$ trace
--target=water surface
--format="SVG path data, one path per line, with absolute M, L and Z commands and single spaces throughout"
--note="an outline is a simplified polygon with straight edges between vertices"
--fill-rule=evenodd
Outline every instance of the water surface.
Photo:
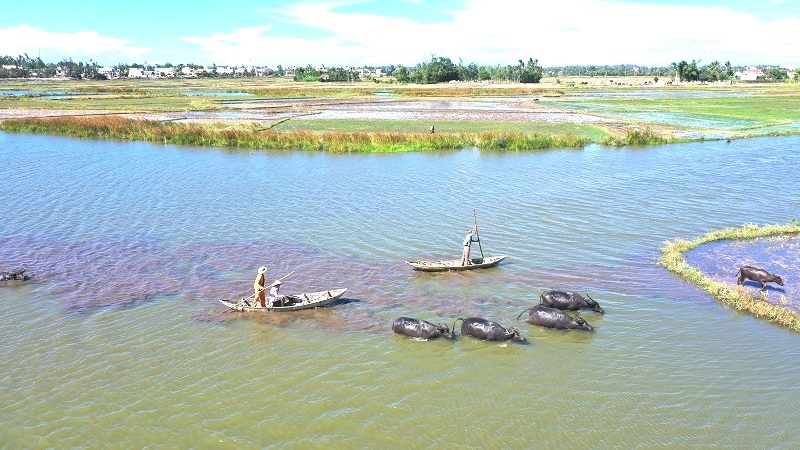
M 795 183 L 800 156 L 800 137 L 769 138 L 624 149 L 592 146 L 580 151 L 516 152 L 457 151 L 380 155 L 236 151 L 0 133 L 0 196 L 6 200 L 0 223 L 0 268 L 25 266 L 36 277 L 28 284 L 0 287 L 0 335 L 2 444 L 10 447 L 141 446 L 200 447 L 398 447 L 442 445 L 563 448 L 568 447 L 796 447 L 800 413 L 800 371 L 797 366 L 798 334 L 729 309 L 655 264 L 664 241 L 748 223 L 787 223 L 800 212 L 800 185 Z M 295 271 L 284 286 L 286 292 L 348 287 L 347 300 L 325 309 L 259 316 L 225 312 L 216 299 L 247 295 L 258 265 L 269 266 L 269 278 Z M 402 314 L 450 324 L 458 317 L 482 316 L 520 329 L 531 345 L 487 343 L 460 337 L 457 341 L 415 341 L 392 334 L 390 322 Z M 605 307 L 606 314 L 582 313 L 596 333 L 562 332 L 531 326 L 515 317 L 550 287 L 588 293 Z M 473 223 L 476 210 L 483 253 L 510 255 L 498 268 L 478 272 L 431 274 L 413 272 L 403 260 L 458 258 L 461 239 Z M 798 273 L 781 274 L 796 284 Z

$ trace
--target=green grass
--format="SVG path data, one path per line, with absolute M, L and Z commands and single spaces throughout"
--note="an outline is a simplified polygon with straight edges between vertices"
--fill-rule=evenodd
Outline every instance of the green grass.
M 710 97 L 695 97 L 683 98 L 678 95 L 681 91 L 677 91 L 674 97 L 636 98 L 617 98 L 607 97 L 595 99 L 580 99 L 556 104 L 567 108 L 596 113 L 608 117 L 623 118 L 635 116 L 638 121 L 664 124 L 664 118 L 670 118 L 667 124 L 678 130 L 704 128 L 703 122 L 720 124 L 721 127 L 706 126 L 712 132 L 719 129 L 726 131 L 740 133 L 744 136 L 771 134 L 775 128 L 788 127 L 783 134 L 790 134 L 794 123 L 794 134 L 800 132 L 796 124 L 800 115 L 800 89 L 786 87 L 782 89 L 732 89 L 725 91 L 734 95 Z
M 123 112 L 173 112 L 218 109 L 219 105 L 212 100 L 203 97 L 173 96 L 160 93 L 140 93 L 138 94 L 116 95 L 89 95 L 75 96 L 62 99 L 51 99 L 39 97 L 16 97 L 0 96 L 0 109 L 41 109 L 64 110 L 101 110 Z
M 437 133 L 468 133 L 491 132 L 519 133 L 528 134 L 534 133 L 558 135 L 566 135 L 570 134 L 587 138 L 592 141 L 598 141 L 607 137 L 607 133 L 600 127 L 591 125 L 568 123 L 560 123 L 516 121 L 442 121 L 400 120 L 337 119 L 294 119 L 282 123 L 273 129 L 281 131 L 297 130 L 347 132 L 390 132 L 423 133 L 429 132 L 430 126 L 435 123 Z
M 279 131 L 260 128 L 256 125 L 223 128 L 223 124 L 204 125 L 196 123 L 182 123 L 127 119 L 117 116 L 99 115 L 92 116 L 14 119 L 4 120 L 0 125 L 4 131 L 56 134 L 69 136 L 165 142 L 187 145 L 225 147 L 235 147 L 251 149 L 289 149 L 340 152 L 390 152 L 453 149 L 472 147 L 490 150 L 536 150 L 554 148 L 580 148 L 590 143 L 586 138 L 573 135 L 559 135 L 486 131 L 478 132 L 445 133 L 357 132 L 318 132 L 303 130 Z
M 740 228 L 731 228 L 711 232 L 690 241 L 680 239 L 670 242 L 661 249 L 662 255 L 658 263 L 676 273 L 686 280 L 700 287 L 720 301 L 738 310 L 751 313 L 758 317 L 762 317 L 771 322 L 784 326 L 795 331 L 800 331 L 800 315 L 781 307 L 750 296 L 742 286 L 733 286 L 713 280 L 685 261 L 685 254 L 691 250 L 707 243 L 725 240 L 739 240 L 786 235 L 800 235 L 800 223 L 796 219 L 785 225 L 746 225 Z

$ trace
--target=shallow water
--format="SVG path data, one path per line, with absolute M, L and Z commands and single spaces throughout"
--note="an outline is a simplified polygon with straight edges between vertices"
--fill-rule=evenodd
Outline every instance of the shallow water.
M 763 300 L 777 304 L 800 314 L 800 277 L 796 276 L 800 273 L 800 240 L 795 237 L 775 237 L 740 241 L 723 241 L 706 244 L 688 253 L 686 258 L 687 262 L 716 281 L 731 283 L 738 279 L 738 270 L 741 266 L 748 265 L 765 269 L 769 272 L 782 276 L 784 286 L 769 282 L 764 290 Z M 744 280 L 743 284 L 754 297 L 759 295 L 760 284 L 751 280 Z
M 546 153 L 461 151 L 382 155 L 234 151 L 0 133 L 0 197 L 8 199 L 0 223 L 0 269 L 24 266 L 36 277 L 29 283 L 0 287 L 0 359 L 3 363 L 0 444 L 11 447 L 120 446 L 221 447 L 395 447 L 446 445 L 561 448 L 566 447 L 796 447 L 800 376 L 796 361 L 797 334 L 729 309 L 655 264 L 664 241 L 748 223 L 788 223 L 800 210 L 800 186 L 794 182 L 800 156 L 800 137 L 767 138 L 634 149 L 590 148 Z M 330 307 L 288 314 L 251 315 L 225 312 L 216 299 L 246 296 L 259 265 L 269 266 L 269 278 L 295 271 L 283 288 L 286 293 L 347 286 L 346 300 Z M 482 316 L 520 329 L 531 345 L 487 343 L 460 337 L 454 342 L 409 340 L 391 333 L 390 322 L 402 315 L 451 324 L 457 317 Z M 605 307 L 606 315 L 583 312 L 595 333 L 562 332 L 530 326 L 516 316 L 550 287 L 588 293 Z M 412 271 L 403 260 L 457 258 L 462 237 L 473 224 L 473 210 L 477 212 L 483 253 L 510 255 L 498 268 L 478 272 L 427 274 Z M 778 254 L 741 250 L 754 263 Z M 788 266 L 780 273 L 796 287 L 798 273 Z

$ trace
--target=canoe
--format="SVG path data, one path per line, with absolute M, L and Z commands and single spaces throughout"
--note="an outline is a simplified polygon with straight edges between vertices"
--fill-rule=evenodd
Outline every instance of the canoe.
M 261 307 L 259 306 L 255 307 L 244 305 L 244 299 L 237 301 L 230 301 L 219 299 L 221 303 L 232 310 L 247 312 L 280 311 L 293 311 L 314 308 L 329 304 L 339 299 L 347 290 L 346 288 L 291 295 L 286 296 L 287 302 L 286 306 Z
M 476 258 L 472 259 L 472 264 L 464 266 L 460 264 L 460 260 L 425 261 L 424 260 L 412 261 L 405 261 L 417 270 L 433 272 L 448 271 L 457 271 L 479 269 L 487 268 L 496 266 L 508 256 L 504 255 L 501 256 L 492 256 L 484 258 Z

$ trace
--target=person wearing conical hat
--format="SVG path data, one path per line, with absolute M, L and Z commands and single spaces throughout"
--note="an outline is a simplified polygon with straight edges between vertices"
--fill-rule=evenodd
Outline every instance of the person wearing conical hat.
M 263 266 L 259 268 L 253 284 L 254 292 L 254 306 L 259 305 L 262 307 L 266 307 L 266 296 L 265 279 L 267 268 Z
M 269 296 L 271 301 L 273 305 L 278 305 L 283 306 L 280 302 L 286 298 L 279 293 L 282 282 L 279 278 L 271 284 Z

